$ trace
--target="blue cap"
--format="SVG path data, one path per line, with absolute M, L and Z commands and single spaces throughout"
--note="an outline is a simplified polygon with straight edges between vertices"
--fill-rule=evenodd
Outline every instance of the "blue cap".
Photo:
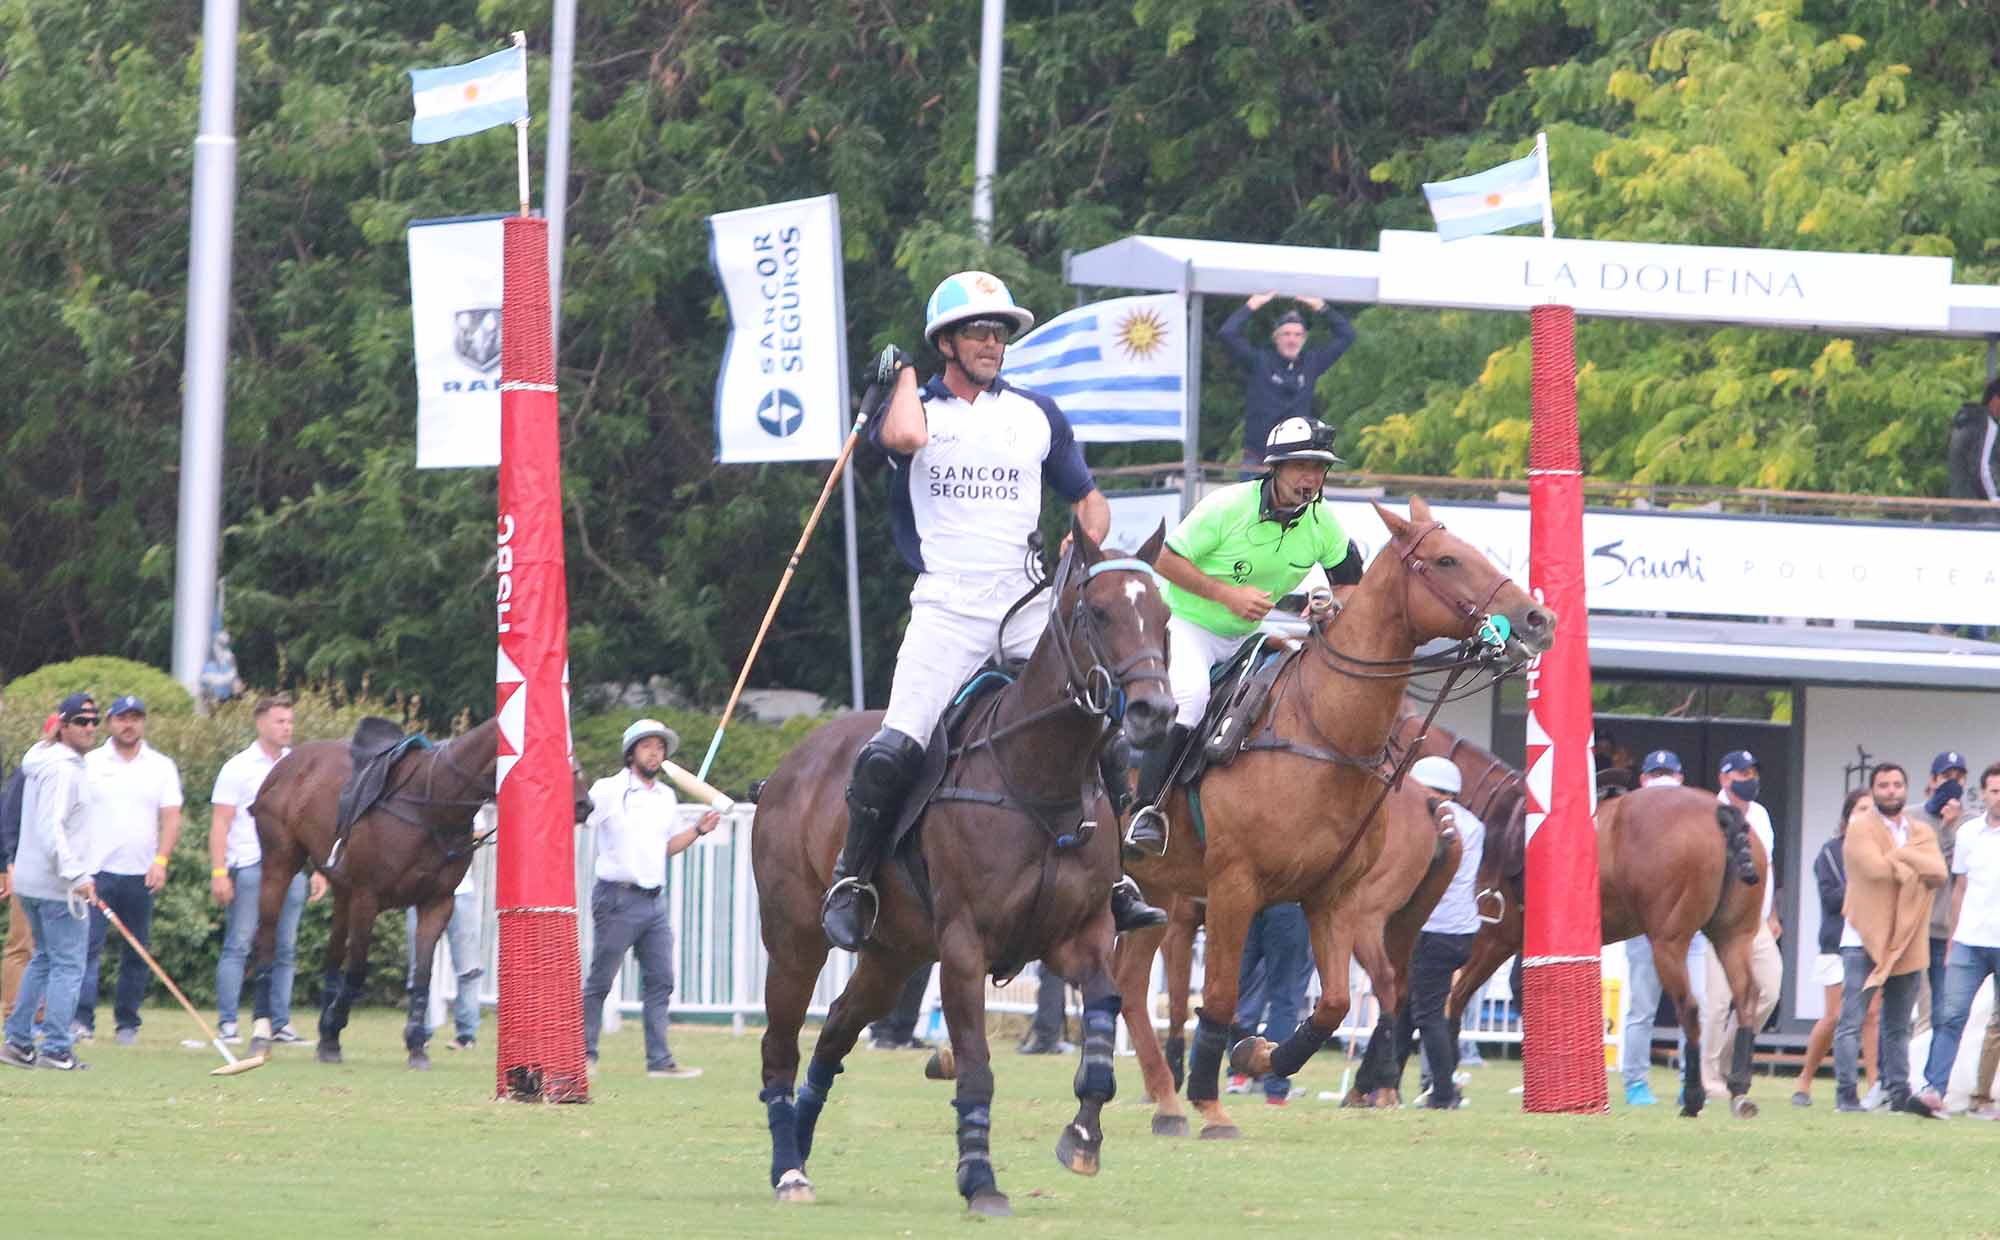
M 1674 751 L 1666 749 L 1649 752 L 1645 757 L 1640 768 L 1641 775 L 1657 771 L 1663 771 L 1679 774 L 1683 772 L 1681 759 Z
M 1962 754 L 1955 751 L 1943 751 L 1935 756 L 1931 765 L 1931 776 L 1937 776 L 1953 769 L 1970 771 L 1968 765 Z
M 1749 750 L 1736 750 L 1728 753 L 1723 757 L 1719 769 L 1720 774 L 1728 774 L 1744 771 L 1757 766 L 1757 760 Z
M 88 692 L 77 692 L 69 695 L 62 700 L 57 709 L 61 722 L 66 724 L 74 721 L 80 717 L 89 716 L 94 720 L 98 713 L 94 698 Z
M 128 694 L 119 697 L 111 705 L 107 715 L 112 716 L 129 713 L 136 713 L 144 716 L 147 712 L 146 706 L 142 699 L 135 695 Z

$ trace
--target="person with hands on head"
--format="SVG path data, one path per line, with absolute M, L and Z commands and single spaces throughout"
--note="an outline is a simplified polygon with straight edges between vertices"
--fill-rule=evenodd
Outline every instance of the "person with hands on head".
M 1270 349 L 1251 344 L 1243 334 L 1250 316 L 1272 300 L 1275 293 L 1265 292 L 1252 296 L 1226 319 L 1219 332 L 1245 376 L 1246 392 L 1242 446 L 1246 480 L 1260 471 L 1262 447 L 1275 427 L 1292 418 L 1314 418 L 1314 389 L 1319 378 L 1338 361 L 1356 339 L 1356 332 L 1346 318 L 1315 296 L 1293 299 L 1323 319 L 1333 334 L 1329 343 L 1307 351 L 1307 321 L 1294 310 L 1282 315 L 1273 330 Z
M 678 827 L 679 801 L 668 780 L 661 777 L 662 765 L 680 746 L 679 735 L 659 720 L 637 719 L 622 737 L 623 769 L 592 784 L 588 825 L 595 833 L 594 883 L 591 895 L 594 950 L 583 994 L 586 1053 L 594 1074 L 604 1004 L 628 951 L 634 954 L 640 968 L 646 1069 L 649 1077 L 673 1079 L 699 1077 L 701 1069 L 678 1064 L 668 1041 L 669 1007 L 674 986 L 673 939 L 664 898 L 668 860 L 717 828 L 721 815 L 712 809 L 687 828 Z
M 1949 750 L 1935 754 L 1921 806 L 1911 805 L 1906 812 L 1932 826 L 1948 871 L 1953 867 L 1958 822 L 1964 816 L 1969 764 L 1960 752 Z M 1947 951 L 1951 938 L 1952 884 L 1948 881 L 1935 892 L 1928 927 L 1930 957 L 1918 1001 L 1918 1031 L 1934 1025 L 1937 1003 L 1946 986 Z
M 859 952 L 872 930 L 880 900 L 872 881 L 911 784 L 919 775 L 933 731 L 953 696 L 994 650 L 997 630 L 1011 605 L 1032 588 L 1026 565 L 1040 522 L 1044 486 L 1069 503 L 1075 523 L 1095 541 L 1109 532 L 1109 503 L 1096 487 L 1072 428 L 1054 400 L 1001 378 L 1007 343 L 1035 322 L 996 276 L 966 270 L 943 279 L 926 302 L 924 338 L 943 360 L 943 371 L 922 385 L 900 349 L 884 349 L 874 379 L 888 393 L 881 413 L 866 427 L 867 438 L 890 458 L 892 526 L 897 549 L 918 575 L 881 728 L 858 752 L 847 789 L 848 830 L 822 905 L 822 928 L 832 946 Z M 1166 913 L 1145 903 L 1135 884 L 1123 878 L 1111 890 L 1111 910 L 1120 932 L 1165 923 Z M 998 635 L 998 645 L 1009 659 L 1030 656 L 1048 621 L 1046 608 L 1025 608 Z M 1122 779 L 1106 777 L 1114 807 L 1122 797 Z
M 89 834 L 87 777 L 83 757 L 95 741 L 100 714 L 90 693 L 72 693 L 58 705 L 59 729 L 53 742 L 36 745 L 21 760 L 26 774 L 20 840 L 14 857 L 13 884 L 36 944 L 0 1039 L 0 1065 L 74 1071 L 86 1067 L 73 1054 L 71 1026 L 87 948 L 89 908 L 98 894 L 91 871 L 96 851 Z
M 1340 460 L 1332 451 L 1332 428 L 1307 418 L 1291 418 L 1269 433 L 1260 477 L 1214 490 L 1192 509 L 1168 537 L 1155 567 L 1168 583 L 1171 688 L 1177 705 L 1176 720 L 1166 741 L 1147 753 L 1141 763 L 1137 804 L 1125 842 L 1137 850 L 1158 853 L 1166 847 L 1165 818 L 1156 806 L 1178 756 L 1209 707 L 1211 667 L 1229 659 L 1272 610 L 1275 600 L 1297 589 L 1313 566 L 1323 566 L 1334 586 L 1358 584 L 1363 568 L 1359 551 L 1321 500 L 1327 471 Z

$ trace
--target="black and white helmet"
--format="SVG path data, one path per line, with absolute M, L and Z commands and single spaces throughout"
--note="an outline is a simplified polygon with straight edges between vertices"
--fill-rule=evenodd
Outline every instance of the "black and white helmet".
M 1315 419 L 1292 417 L 1281 422 L 1268 436 L 1263 464 L 1270 465 L 1293 460 L 1311 460 L 1333 465 L 1345 463 L 1333 451 L 1334 429 Z

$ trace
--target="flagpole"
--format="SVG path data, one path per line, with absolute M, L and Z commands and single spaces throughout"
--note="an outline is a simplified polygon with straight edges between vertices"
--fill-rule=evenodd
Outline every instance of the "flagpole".
M 1543 231 L 1545 240 L 1554 241 L 1554 228 L 1552 208 L 1552 194 L 1549 170 L 1546 131 L 1540 131 L 1537 135 L 1535 150 L 1538 160 L 1541 197 Z
M 528 139 L 529 131 L 527 54 L 525 31 L 516 30 L 512 35 L 513 46 L 520 51 L 521 92 L 524 103 L 522 117 L 514 123 L 517 131 L 517 157 L 519 204 L 519 214 L 523 217 L 531 216 Z

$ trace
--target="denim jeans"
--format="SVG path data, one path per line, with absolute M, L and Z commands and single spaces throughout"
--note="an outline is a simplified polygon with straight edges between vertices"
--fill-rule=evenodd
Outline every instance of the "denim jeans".
M 629 949 L 635 954 L 641 973 L 643 1026 L 648 1070 L 669 1068 L 674 1063 L 667 1037 L 669 1003 L 674 986 L 673 943 L 664 900 L 657 888 L 649 895 L 631 886 L 599 880 L 594 884 L 591 900 L 594 935 L 593 957 L 584 990 L 584 1016 L 586 1052 L 595 1061 L 605 998 L 610 992 Z
M 480 1018 L 478 979 L 483 969 L 483 959 L 480 950 L 480 907 L 477 892 L 468 891 L 454 896 L 453 909 L 445 930 L 454 974 L 458 982 L 452 1013 L 456 1036 L 467 1039 L 476 1039 Z M 417 962 L 415 957 L 417 910 L 413 907 L 406 910 L 406 990 L 414 985 Z M 432 986 L 437 984 L 433 975 Z
M 218 1013 L 221 1024 L 236 1024 L 246 961 L 258 927 L 261 883 L 261 863 L 231 869 L 234 897 L 226 913 L 224 944 L 217 968 Z M 302 873 L 295 875 L 287 891 L 278 922 L 275 960 L 270 981 L 269 1011 L 255 1011 L 255 1016 L 271 1018 L 273 1030 L 289 1025 L 291 996 L 296 968 L 296 938 L 307 890 L 307 877 Z
M 23 976 L 14 1007 L 4 1027 L 5 1039 L 21 1047 L 33 1046 L 38 1031 L 41 1052 L 58 1056 L 67 1054 L 72 1044 L 70 1025 L 87 950 L 88 918 L 71 915 L 67 900 L 23 896 L 19 898 L 34 937 L 35 951 Z M 37 1028 L 34 1021 L 38 1011 L 46 1008 L 46 1015 Z
M 1657 972 L 1650 940 L 1644 936 L 1636 936 L 1625 941 L 1627 959 L 1626 1004 L 1621 1034 L 1620 1075 L 1628 1087 L 1645 1080 L 1651 1065 L 1651 1051 L 1657 1011 L 1663 997 L 1663 985 Z M 1705 978 L 1704 938 L 1698 936 L 1691 942 L 1687 957 L 1687 966 L 1691 984 L 1699 986 L 1699 979 Z M 1679 1038 L 1684 1051 L 1685 1033 Z
M 1254 1030 L 1261 1028 L 1262 1037 L 1281 1044 L 1296 1030 L 1312 968 L 1308 929 L 1302 907 L 1295 902 L 1270 905 L 1253 918 L 1246 937 L 1239 975 L 1238 1000 L 1234 1024 Z M 1265 1092 L 1272 1097 L 1288 1097 L 1290 1082 L 1274 1074 L 1264 1079 Z
M 149 945 L 153 894 L 146 889 L 144 876 L 101 872 L 94 877 L 98 898 L 108 904 L 141 945 Z M 114 993 L 113 1010 L 116 1029 L 137 1029 L 142 1022 L 139 1012 L 150 978 L 149 968 L 120 938 L 120 960 Z M 99 995 L 102 952 L 111 927 L 103 912 L 93 906 L 89 916 L 88 943 L 74 1019 L 86 1029 L 95 1030 L 95 1009 Z
M 1959 1048 L 1965 1023 L 1976 994 L 1988 976 L 2000 976 L 2000 948 L 1954 943 L 1950 946 L 1941 997 L 1934 996 L 1932 1010 L 1932 1040 L 1925 1072 L 1925 1083 L 1941 1095 L 1945 1092 Z
M 1878 1077 L 1890 1106 L 1898 1107 L 1910 1097 L 1908 1070 L 1913 1008 L 1920 972 L 1912 971 L 1887 978 L 1881 986 L 1882 996 L 1878 1058 Z M 1862 1024 L 1866 1013 L 1872 988 L 1865 988 L 1865 980 L 1874 967 L 1863 948 L 1849 947 L 1841 949 L 1844 968 L 1844 986 L 1835 1040 L 1836 1092 L 1839 1102 L 1856 1102 Z

